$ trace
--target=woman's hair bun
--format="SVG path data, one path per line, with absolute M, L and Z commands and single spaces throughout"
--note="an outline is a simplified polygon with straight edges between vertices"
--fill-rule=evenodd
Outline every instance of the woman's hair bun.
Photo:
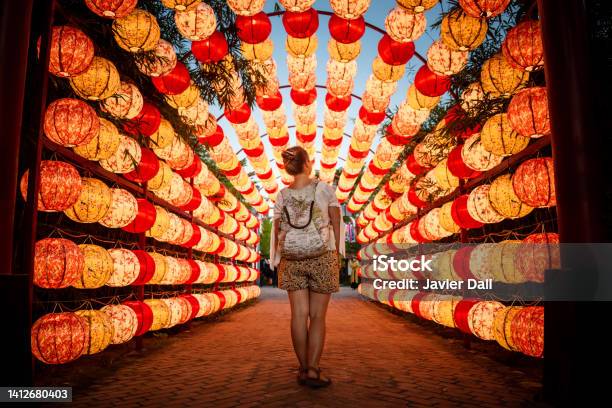
M 281 154 L 283 161 L 284 166 L 287 173 L 294 176 L 303 172 L 306 165 L 310 159 L 305 149 L 299 146 L 294 146 L 283 151 Z

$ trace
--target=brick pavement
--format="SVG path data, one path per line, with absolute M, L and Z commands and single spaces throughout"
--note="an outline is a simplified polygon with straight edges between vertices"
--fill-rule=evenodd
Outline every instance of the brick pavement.
M 335 383 L 327 389 L 314 390 L 298 386 L 295 381 L 295 361 L 289 335 L 289 307 L 285 293 L 275 289 L 266 288 L 255 305 L 227 314 L 217 321 L 193 325 L 190 330 L 170 338 L 164 346 L 139 356 L 130 356 L 113 373 L 102 375 L 86 388 L 74 387 L 74 402 L 75 406 L 98 407 L 117 406 L 212 407 L 358 407 L 441 406 L 531 406 L 538 384 L 520 371 L 475 352 L 463 349 L 459 343 L 450 341 L 362 299 L 355 291 L 345 288 L 333 297 L 328 316 L 328 340 L 321 365 Z

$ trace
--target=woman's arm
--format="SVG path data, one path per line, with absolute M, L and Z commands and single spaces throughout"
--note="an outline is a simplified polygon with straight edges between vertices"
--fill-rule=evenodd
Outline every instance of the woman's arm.
M 340 208 L 335 206 L 328 206 L 328 212 L 331 224 L 333 229 L 335 242 L 335 248 L 339 253 L 340 243 L 340 220 L 341 215 L 340 212 Z
M 279 253 L 279 241 L 280 223 L 280 219 L 276 218 L 278 219 L 274 219 L 273 226 L 274 241 L 275 249 L 276 253 Z

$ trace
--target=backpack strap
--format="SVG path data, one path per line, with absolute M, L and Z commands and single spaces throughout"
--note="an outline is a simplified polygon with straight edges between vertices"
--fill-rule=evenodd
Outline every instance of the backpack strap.
M 284 204 L 283 209 L 283 211 L 287 219 L 288 224 L 293 228 L 296 229 L 303 229 L 309 226 L 312 220 L 313 212 L 314 207 L 316 199 L 316 191 L 318 184 L 318 180 L 315 180 L 314 182 L 313 199 L 310 204 L 309 211 L 309 216 L 308 220 L 305 224 L 301 226 L 297 226 L 292 223 L 286 206 Z M 283 199 L 284 201 L 284 196 Z

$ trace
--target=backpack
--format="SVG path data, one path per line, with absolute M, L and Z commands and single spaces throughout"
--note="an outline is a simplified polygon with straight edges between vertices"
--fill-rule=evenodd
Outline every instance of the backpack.
M 297 220 L 303 216 L 305 210 L 304 203 L 292 197 L 286 200 L 284 195 L 283 200 L 284 204 L 281 219 L 282 228 L 284 232 L 284 236 L 280 243 L 280 250 L 282 258 L 290 260 L 300 260 L 316 258 L 326 253 L 328 249 L 328 241 L 327 234 L 322 234 L 320 230 L 321 227 L 317 213 L 321 211 L 316 207 L 316 194 L 318 183 L 319 182 L 315 181 L 313 190 L 312 199 L 307 206 L 308 216 L 308 221 L 299 225 L 296 224 Z

